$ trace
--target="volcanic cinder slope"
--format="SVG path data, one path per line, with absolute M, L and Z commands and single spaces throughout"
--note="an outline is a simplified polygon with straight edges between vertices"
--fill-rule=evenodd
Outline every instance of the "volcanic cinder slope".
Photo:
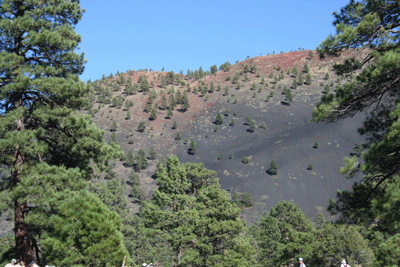
M 244 211 L 244 217 L 250 224 L 260 218 L 261 214 L 281 200 L 292 201 L 300 206 L 305 214 L 313 218 L 318 210 L 327 207 L 329 197 L 334 197 L 338 189 L 349 189 L 353 183 L 338 173 L 344 157 L 349 155 L 356 143 L 361 143 L 364 139 L 356 131 L 361 125 L 362 116 L 332 124 L 310 122 L 313 109 L 324 93 L 324 85 L 333 83 L 331 90 L 351 79 L 336 76 L 331 64 L 354 55 L 355 51 L 348 51 L 339 58 L 329 58 L 321 60 L 316 56 L 309 58 L 309 51 L 296 51 L 287 53 L 250 58 L 235 64 L 228 71 L 220 70 L 214 75 L 206 76 L 198 81 L 179 74 L 185 84 L 189 83 L 192 89 L 189 93 L 190 108 L 186 111 L 175 109 L 172 119 L 166 118 L 167 110 L 158 109 L 156 120 L 149 120 L 150 113 L 143 111 L 149 95 L 142 92 L 132 95 L 125 95 L 123 85 L 120 91 L 112 92 L 113 96 L 122 95 L 125 100 L 133 100 L 134 106 L 129 110 L 133 118 L 126 120 L 127 110 L 95 102 L 93 107 L 95 123 L 107 132 L 107 139 L 112 134 L 109 130 L 113 120 L 118 124 L 116 135 L 126 154 L 131 149 L 136 153 L 142 147 L 147 153 L 152 145 L 156 146 L 157 159 L 150 162 L 149 167 L 139 173 L 143 189 L 149 198 L 158 183 L 152 178 L 157 163 L 163 157 L 176 154 L 181 162 L 202 162 L 208 168 L 216 171 L 223 189 L 232 193 L 236 191 L 250 193 L 253 197 L 255 206 Z M 188 88 L 180 83 L 173 83 L 166 86 L 167 90 L 160 85 L 167 72 L 128 71 L 123 74 L 127 80 L 130 76 L 134 84 L 138 82 L 140 75 L 145 75 L 157 95 L 155 101 L 161 106 L 162 95 L 167 93 L 171 87 L 182 92 Z M 293 102 L 289 105 L 283 101 L 285 97 L 282 93 L 285 87 L 290 88 L 295 77 L 286 73 L 295 66 L 300 73 L 303 69 L 304 64 L 308 64 L 312 81 L 310 85 L 304 84 L 292 90 Z M 217 88 L 221 86 L 222 90 L 207 94 L 193 93 L 193 87 L 206 83 L 210 89 L 211 83 Z M 125 167 L 122 161 L 118 161 L 114 168 L 119 178 L 126 180 L 131 168 Z M 243 71 L 245 65 L 255 65 L 257 70 L 253 73 L 249 72 L 239 75 L 240 90 L 232 81 L 235 73 Z M 248 131 L 249 127 L 246 122 L 248 115 L 255 121 L 258 127 L 265 123 L 266 129 L 259 127 L 252 133 Z M 279 170 L 278 174 L 273 176 L 267 173 L 272 158 L 276 160 Z M 193 140 L 197 142 L 197 153 L 193 155 L 188 154 L 189 143 Z M 284 79 L 275 84 L 270 76 L 271 70 L 275 76 L 280 74 L 283 69 Z M 218 112 L 223 114 L 223 123 L 216 131 L 215 119 Z M 139 211 L 137 201 L 130 198 L 131 213 Z M 146 122 L 146 130 L 141 133 L 136 130 L 140 120 Z M 242 164 L 243 157 L 251 157 L 249 164 Z M 178 141 L 174 139 L 179 131 L 182 135 L 182 139 Z M 108 88 L 118 78 L 109 78 Z M 179 123 L 177 129 L 171 129 L 175 120 Z M 275 96 L 265 101 L 273 90 Z M 231 109 L 229 116 L 224 114 L 227 108 Z M 324 78 L 327 71 L 331 77 L 327 80 Z M 231 118 L 235 118 L 235 125 L 230 125 Z M 125 193 L 128 197 L 130 189 L 128 185 Z M 306 169 L 310 164 L 314 165 L 312 170 Z M 313 147 L 315 142 L 320 143 L 318 148 Z M 252 83 L 256 83 L 256 90 L 252 89 Z M 186 138 L 190 141 L 187 145 L 183 143 Z M 266 84 L 260 83 L 263 76 Z M 128 143 L 129 138 L 133 140 L 133 144 Z M 223 154 L 222 160 L 216 159 Z M 235 156 L 229 159 L 231 152 Z M 230 92 L 225 93 L 226 86 Z M 102 83 L 102 87 L 108 86 Z

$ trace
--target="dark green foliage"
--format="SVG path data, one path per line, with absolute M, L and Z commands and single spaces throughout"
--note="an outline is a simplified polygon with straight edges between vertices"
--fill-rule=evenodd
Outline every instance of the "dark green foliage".
M 115 120 L 114 119 L 110 127 L 110 131 L 116 131 L 117 129 L 117 125 Z
M 155 108 L 153 108 L 151 112 L 151 114 L 149 118 L 151 120 L 156 120 L 157 118 L 157 112 Z
M 271 91 L 269 96 L 272 98 L 274 97 L 275 92 L 273 91 Z
M 229 158 L 232 159 L 233 159 L 234 155 L 235 154 L 231 153 Z
M 269 174 L 272 175 L 277 175 L 278 173 L 278 168 L 277 164 L 275 160 L 272 160 L 270 164 L 270 169 L 268 171 Z
M 251 90 L 256 90 L 256 84 L 254 81 L 251 88 Z
M 176 107 L 177 103 L 177 102 L 173 94 L 170 94 L 169 99 L 169 106 L 172 110 L 173 109 Z
M 240 209 L 233 204 L 229 203 L 228 194 L 220 188 L 215 172 L 208 170 L 201 164 L 188 163 L 181 165 L 176 157 L 170 157 L 165 167 L 161 167 L 156 174 L 159 186 L 158 190 L 154 190 L 151 202 L 145 202 L 141 211 L 141 215 L 146 221 L 146 230 L 159 235 L 163 234 L 176 255 L 172 263 L 176 266 L 209 266 L 213 265 L 228 266 L 249 266 L 253 263 L 251 259 L 254 251 L 247 238 L 242 235 L 246 228 L 244 222 L 239 219 Z
M 246 208 L 252 207 L 254 204 L 254 202 L 251 195 L 247 192 L 240 193 L 238 192 L 234 192 L 232 196 L 232 203 L 236 204 L 238 207 L 243 208 L 245 207 Z
M 149 92 L 149 84 L 147 79 L 145 75 L 140 75 L 139 80 L 140 86 L 140 90 L 141 88 L 142 92 Z
M 311 164 L 306 168 L 309 170 L 313 170 L 313 165 Z
M 230 79 L 230 76 L 227 76 L 225 79 L 225 81 L 230 81 L 231 77 Z
M 243 67 L 245 68 L 243 70 L 246 74 L 249 70 L 249 68 L 247 64 Z
M 120 108 L 123 106 L 124 102 L 124 98 L 121 96 L 117 96 L 113 98 L 112 99 L 112 106 Z
M 219 156 L 218 156 L 217 160 L 221 160 L 224 156 L 224 154 L 223 154 Z
M 166 109 L 168 105 L 167 103 L 167 99 L 165 94 L 164 93 L 162 99 L 161 103 L 161 107 L 164 109 Z
M 170 118 L 173 116 L 173 112 L 171 107 L 169 107 L 167 113 L 167 117 Z
M 305 64 L 303 70 L 303 72 L 308 73 L 309 72 L 309 68 L 307 64 Z
M 136 158 L 131 148 L 128 152 L 126 160 L 125 165 L 129 167 L 133 167 L 135 163 Z
M 178 126 L 178 124 L 176 120 L 175 120 L 173 124 L 173 125 L 172 129 L 176 129 Z
M 309 51 L 309 59 L 311 60 L 312 59 L 314 55 L 313 56 L 313 51 Z
M 210 70 L 211 74 L 214 74 L 212 75 L 216 74 L 217 70 L 218 72 L 218 69 L 216 65 L 214 65 L 210 67 Z
M 218 112 L 216 118 L 215 122 L 213 122 L 217 125 L 221 125 L 223 122 L 223 118 L 221 114 L 219 113 L 221 112 Z
M 214 84 L 212 83 L 211 82 L 209 93 L 213 93 L 215 90 Z
M 176 138 L 174 139 L 178 141 L 179 140 L 181 140 L 181 132 L 178 132 Z
M 312 76 L 308 73 L 306 77 L 306 82 L 309 86 L 310 85 L 312 81 L 311 77 Z
M 113 170 L 113 165 L 109 164 L 106 169 L 105 172 L 105 174 L 104 179 L 107 180 L 111 180 L 115 178 L 116 178 L 117 173 Z
M 231 115 L 230 114 L 230 111 L 229 106 L 227 109 L 226 107 L 225 114 L 227 116 Z
M 131 116 L 130 112 L 128 109 L 125 119 L 128 120 L 132 117 Z
M 246 119 L 246 123 L 249 124 L 250 124 L 250 123 L 252 120 L 250 116 L 249 115 Z
M 134 165 L 136 171 L 141 171 L 142 169 L 146 169 L 148 165 L 147 156 L 145 151 L 143 150 L 145 149 L 141 149 L 138 152 L 137 156 L 136 154 L 136 162 L 135 167 Z
M 260 230 L 259 242 L 260 252 L 259 262 L 264 266 L 287 266 L 296 262 L 298 257 L 302 256 L 305 258 L 310 247 L 315 239 L 312 233 L 313 223 L 304 215 L 299 206 L 286 201 L 282 201 L 277 203 L 271 210 L 268 215 L 263 217 L 259 226 Z M 327 266 L 325 265 L 311 265 L 314 266 Z
M 249 163 L 250 159 L 250 157 L 244 157 L 242 161 L 243 164 L 245 164 Z
M 144 111 L 148 113 L 149 112 L 152 110 L 152 106 L 151 103 L 147 102 L 145 107 L 144 110 Z
M 129 172 L 128 181 L 131 186 L 132 186 L 131 190 L 131 194 L 133 198 L 141 198 L 143 194 L 143 190 L 141 187 L 141 182 L 138 174 L 133 170 L 131 170 L 130 174 Z
M 128 109 L 134 106 L 134 104 L 132 100 L 127 100 L 126 99 L 125 104 L 126 109 Z
M 318 147 L 319 149 L 319 145 L 318 142 L 315 142 L 313 146 L 313 148 L 317 149 Z
M 116 144 L 118 144 L 118 142 L 117 137 L 115 132 L 112 132 L 111 135 L 111 142 L 112 142 Z
M 289 89 L 286 90 L 285 99 L 288 103 L 289 101 L 289 105 L 293 100 L 293 97 L 291 93 L 291 90 Z
M 231 124 L 233 126 L 235 123 L 235 119 L 233 117 L 230 122 L 230 126 Z
M 351 190 L 338 192 L 335 200 L 330 200 L 329 211 L 333 214 L 340 214 L 340 220 L 346 223 L 359 225 L 368 230 L 368 235 L 376 255 L 375 266 L 394 266 L 399 264 L 399 225 L 391 223 L 398 214 L 398 208 L 399 168 L 400 157 L 398 153 L 400 145 L 398 141 L 400 136 L 399 125 L 400 108 L 398 104 L 398 90 L 400 83 L 398 72 L 400 66 L 398 45 L 399 41 L 398 27 L 399 7 L 398 1 L 351 1 L 347 6 L 343 7 L 339 13 L 335 13 L 334 25 L 338 28 L 336 34 L 324 40 L 317 50 L 321 58 L 328 56 L 339 57 L 344 48 L 364 48 L 353 50 L 355 54 L 340 63 L 332 65 L 338 76 L 345 78 L 351 74 L 356 75 L 355 79 L 336 89 L 332 97 L 323 97 L 313 113 L 314 120 L 319 121 L 337 122 L 342 119 L 354 116 L 367 110 L 374 110 L 368 113 L 359 132 L 365 136 L 365 143 L 356 146 L 351 157 L 345 158 L 343 167 L 340 172 L 347 175 L 348 180 L 354 177 L 362 177 L 361 181 L 357 179 Z M 364 67 L 360 70 L 362 63 Z
M 314 232 L 315 239 L 309 254 L 307 263 L 311 266 L 340 266 L 342 259 L 347 259 L 347 263 L 352 266 L 357 266 L 357 264 L 364 266 L 373 266 L 374 254 L 368 243 L 368 240 L 364 239 L 362 232 L 365 230 L 355 226 L 350 226 L 346 225 L 325 223 L 320 226 L 318 230 Z M 393 260 L 394 253 L 389 252 L 388 257 L 393 264 Z M 389 262 L 388 261 L 379 266 L 391 266 Z
M 265 83 L 265 80 L 263 75 L 260 83 L 263 84 Z
M 42 238 L 42 256 L 45 261 L 59 266 L 76 265 L 110 266 L 120 264 L 122 257 L 127 256 L 127 262 L 131 262 L 128 253 L 123 243 L 123 237 L 121 233 L 122 225 L 121 218 L 116 212 L 112 212 L 94 195 L 83 190 L 76 193 L 69 192 L 52 215 L 47 219 L 48 227 L 48 231 L 44 232 Z
M 236 97 L 233 103 L 236 104 L 238 103 L 238 99 L 237 101 Z
M 143 132 L 145 130 L 146 126 L 144 122 L 143 121 L 139 121 L 139 124 L 137 129 L 139 132 Z
M 197 145 L 195 141 L 196 140 L 193 140 L 190 145 L 189 150 L 188 148 L 188 153 L 194 155 L 196 152 L 197 154 Z
M 330 87 L 327 83 L 327 85 L 325 85 L 324 91 L 326 92 L 324 93 L 329 93 L 330 91 Z
M 327 71 L 325 75 L 325 80 L 328 80 L 330 77 L 329 73 Z
M 301 72 L 298 78 L 298 85 L 303 85 L 304 81 L 304 79 L 302 74 Z
M 255 121 L 253 120 L 251 120 L 249 124 L 249 128 L 248 131 L 252 133 L 254 132 L 257 127 Z
M 150 160 L 154 160 L 158 157 L 157 156 L 155 149 L 155 146 L 151 146 L 149 153 L 149 158 Z
M 298 71 L 296 67 L 293 67 L 292 72 L 293 76 L 297 77 L 298 73 Z

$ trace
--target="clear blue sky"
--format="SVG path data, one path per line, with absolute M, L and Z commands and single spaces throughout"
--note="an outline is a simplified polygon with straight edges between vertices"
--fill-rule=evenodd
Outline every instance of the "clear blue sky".
M 76 31 L 82 36 L 81 51 L 85 52 L 85 57 L 88 61 L 85 66 L 85 70 L 81 77 L 83 81 L 100 79 L 103 74 L 122 72 L 129 70 L 151 69 L 159 71 L 164 67 L 166 71 L 173 71 L 177 73 L 182 69 L 186 75 L 188 69 L 194 70 L 202 66 L 203 70 L 208 70 L 214 64 L 218 66 L 229 60 L 232 64 L 237 60 L 244 60 L 247 56 L 254 57 L 262 54 L 286 52 L 300 48 L 314 49 L 330 34 L 335 34 L 332 13 L 349 3 L 349 0 L 321 0 L 243 1 L 206 1 L 178 0 L 174 1 L 134 0 L 81 0 L 81 6 L 86 10 L 81 21 L 76 25 Z

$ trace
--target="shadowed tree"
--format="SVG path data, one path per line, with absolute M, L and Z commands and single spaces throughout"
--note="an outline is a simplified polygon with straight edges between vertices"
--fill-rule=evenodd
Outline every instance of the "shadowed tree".
M 356 73 L 356 78 L 337 88 L 335 94 L 323 96 L 313 113 L 314 120 L 320 121 L 335 122 L 368 110 L 368 115 L 358 133 L 368 136 L 366 142 L 356 146 L 351 157 L 344 160 L 345 165 L 341 170 L 341 174 L 346 174 L 349 179 L 362 174 L 362 179 L 354 184 L 351 191 L 342 191 L 337 193 L 337 200 L 330 199 L 329 211 L 333 214 L 341 214 L 340 220 L 352 224 L 359 224 L 369 230 L 369 236 L 373 237 L 374 249 L 377 256 L 375 265 L 380 266 L 394 266 L 399 264 L 400 225 L 392 223 L 394 217 L 398 216 L 398 191 L 393 188 L 399 188 L 400 160 L 400 132 L 399 128 L 400 116 L 399 96 L 400 82 L 399 75 L 400 71 L 399 28 L 400 5 L 398 1 L 389 0 L 381 1 L 352 1 L 338 12 L 334 12 L 335 18 L 336 34 L 323 41 L 317 50 L 321 58 L 328 56 L 338 57 L 347 49 L 351 49 L 354 53 L 342 62 L 333 66 L 338 76 L 345 77 Z
M 16 247 L 15 251 L 17 259 L 29 262 L 34 258 L 40 261 L 39 254 L 43 229 L 46 221 L 62 204 L 62 195 L 64 190 L 75 191 L 85 188 L 85 181 L 90 179 L 96 165 L 102 170 L 109 159 L 119 157 L 122 153 L 116 144 L 107 145 L 104 141 L 104 132 L 99 130 L 93 123 L 90 117 L 82 114 L 78 115 L 75 111 L 90 106 L 89 95 L 94 91 L 91 84 L 86 85 L 78 78 L 84 68 L 84 55 L 75 53 L 81 38 L 73 28 L 80 20 L 84 11 L 77 1 L 19 1 L 5 0 L 0 2 L 0 110 L 1 114 L 0 133 L 0 164 L 8 173 L 2 181 L 0 197 L 0 202 L 14 211 L 14 227 Z

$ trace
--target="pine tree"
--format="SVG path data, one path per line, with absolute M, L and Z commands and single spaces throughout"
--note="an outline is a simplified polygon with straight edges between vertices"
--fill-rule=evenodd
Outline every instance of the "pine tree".
M 129 120 L 131 117 L 131 115 L 129 110 L 128 109 L 126 116 L 126 118 L 124 119 Z
M 225 111 L 225 115 L 228 116 L 230 116 L 230 110 L 228 106 Z
M 293 76 L 297 77 L 298 73 L 298 71 L 296 67 L 293 67 L 292 72 Z
M 254 251 L 248 240 L 243 234 L 246 229 L 244 221 L 239 218 L 241 210 L 236 205 L 229 202 L 228 193 L 222 190 L 216 177 L 216 173 L 207 169 L 200 163 L 188 163 L 181 165 L 175 156 L 169 158 L 165 167 L 161 168 L 156 174 L 159 187 L 153 194 L 151 202 L 144 203 L 141 214 L 145 218 L 148 231 L 152 231 L 156 235 L 165 234 L 170 245 L 173 249 L 175 258 L 172 264 L 176 266 L 249 266 L 252 262 L 251 258 Z
M 146 169 L 148 165 L 147 156 L 145 151 L 143 150 L 145 149 L 141 149 L 138 152 L 137 156 L 136 154 L 136 161 L 135 170 L 139 171 L 143 169 Z
M 304 81 L 304 79 L 302 73 L 300 73 L 298 80 L 298 85 L 303 85 Z
M 190 145 L 189 150 L 188 149 L 189 154 L 193 154 L 193 156 L 196 152 L 197 154 L 197 145 L 195 141 L 196 140 L 193 140 Z
M 175 98 L 173 94 L 170 94 L 169 99 L 169 106 L 172 110 L 173 109 L 176 107 L 177 103 Z
M 212 93 L 215 91 L 215 88 L 213 83 L 211 83 L 209 92 Z
M 313 51 L 309 51 L 309 59 L 311 60 L 313 57 Z
M 312 81 L 311 77 L 312 76 L 308 73 L 306 77 L 306 82 L 309 86 L 310 85 Z
M 157 118 L 157 112 L 155 108 L 153 108 L 151 112 L 151 114 L 149 118 L 151 120 L 156 120 Z
M 293 100 L 293 95 L 292 97 L 291 90 L 289 89 L 286 90 L 285 99 L 288 103 L 289 101 L 289 106 Z
M 181 140 L 181 132 L 178 132 L 176 138 L 174 139 L 178 141 L 179 140 Z
M 303 72 L 308 73 L 309 72 L 309 68 L 307 64 L 305 64 L 303 70 Z
M 217 125 L 221 125 L 223 122 L 223 118 L 221 114 L 219 113 L 221 112 L 218 112 L 216 117 L 215 124 Z
M 151 146 L 149 153 L 149 159 L 151 160 L 155 160 L 157 156 L 155 149 L 155 146 Z
M 275 160 L 272 160 L 270 165 L 270 169 L 268 171 L 270 175 L 277 175 L 278 173 L 278 168 L 277 164 Z
M 59 266 L 78 265 L 105 266 L 110 264 L 115 265 L 120 264 L 121 258 L 128 255 L 126 262 L 131 262 L 127 251 L 123 243 L 123 237 L 121 233 L 122 225 L 121 218 L 116 212 L 112 212 L 93 194 L 83 190 L 76 193 L 72 192 L 68 192 L 67 196 L 62 200 L 52 216 L 46 219 L 48 231 L 44 232 L 42 238 L 42 257 L 45 262 L 50 262 Z
M 165 109 L 166 109 L 168 104 L 167 103 L 166 95 L 164 93 L 163 95 L 161 105 L 162 108 Z
M 74 27 L 81 19 L 83 12 L 78 2 L 63 1 L 43 3 L 39 1 L 8 1 L 0 1 L 0 44 L 0 110 L 1 114 L 0 133 L 0 154 L 10 156 L 1 158 L 0 165 L 9 172 L 10 178 L 2 181 L 1 193 L 2 205 L 8 205 L 14 212 L 15 253 L 17 259 L 29 262 L 41 249 L 44 229 L 41 225 L 48 220 L 63 202 L 61 198 L 65 190 L 78 191 L 84 188 L 97 164 L 102 170 L 108 160 L 123 155 L 115 144 L 108 145 L 104 140 L 104 134 L 93 123 L 90 117 L 76 112 L 89 104 L 89 96 L 93 88 L 78 79 L 84 68 L 84 56 L 75 52 L 81 40 L 80 36 L 74 31 Z M 67 232 L 64 237 L 70 238 L 71 233 Z M 105 218 L 106 214 L 99 214 L 99 218 Z M 58 190 L 53 190 L 56 183 Z M 35 219 L 28 219 L 34 214 Z M 49 232 L 49 239 L 53 235 Z
M 230 122 L 231 125 L 233 126 L 235 123 L 235 119 L 233 117 Z
M 173 116 L 173 112 L 171 107 L 169 107 L 167 113 L 167 117 L 170 118 Z
M 133 153 L 132 149 L 131 148 L 128 152 L 127 158 L 125 164 L 126 166 L 130 167 L 134 166 L 135 162 L 136 159 L 134 154 Z
M 139 132 L 143 132 L 145 130 L 146 126 L 144 122 L 143 121 L 139 121 L 139 124 L 137 129 Z
M 185 111 L 190 108 L 190 105 L 188 95 L 186 91 L 185 91 L 183 96 L 182 99 L 181 108 Z
M 292 87 L 294 89 L 298 88 L 297 87 L 297 81 L 295 80 L 293 80 Z
M 182 95 L 180 90 L 177 90 L 175 95 L 176 103 L 177 104 L 181 104 L 182 102 Z
M 264 76 L 262 76 L 261 83 L 262 84 L 266 83 L 265 82 Z
M 176 129 L 178 126 L 178 124 L 176 120 L 175 120 L 173 124 L 173 127 L 171 128 Z
M 328 80 L 330 77 L 329 73 L 327 71 L 325 75 L 325 80 Z
M 117 125 L 115 120 L 113 120 L 112 125 L 110 127 L 110 131 L 114 131 L 114 133 L 117 129 Z
M 254 120 L 251 120 L 249 124 L 250 128 L 249 126 L 249 132 L 253 133 L 255 131 L 256 127 L 256 125 Z

